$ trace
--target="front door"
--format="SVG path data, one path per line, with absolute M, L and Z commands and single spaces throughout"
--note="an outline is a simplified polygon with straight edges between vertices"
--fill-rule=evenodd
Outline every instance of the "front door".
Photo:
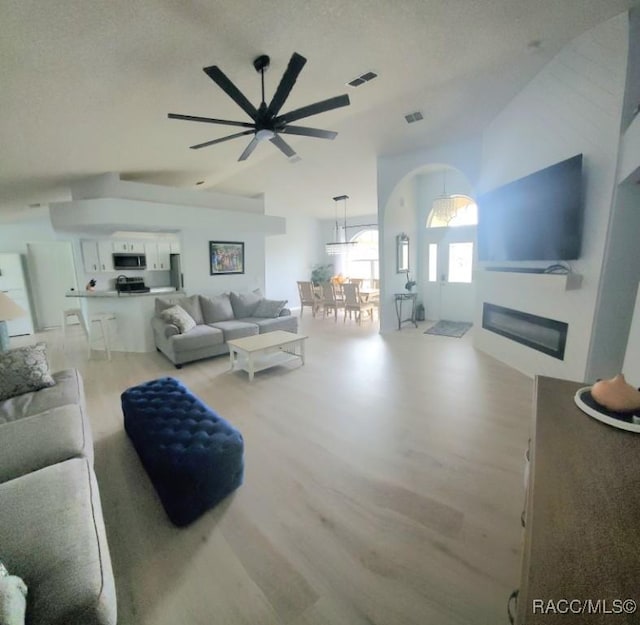
M 461 227 L 431 228 L 426 230 L 426 270 L 423 274 L 426 278 L 423 288 L 426 317 L 432 320 L 472 321 L 474 316 L 475 289 L 473 282 L 473 267 L 475 250 L 476 226 L 459 226 Z

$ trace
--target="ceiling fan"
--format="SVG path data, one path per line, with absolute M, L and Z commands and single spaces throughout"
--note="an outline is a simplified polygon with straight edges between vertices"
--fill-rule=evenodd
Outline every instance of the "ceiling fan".
M 270 103 L 266 105 L 264 87 L 264 72 L 269 67 L 270 59 L 267 55 L 261 55 L 253 61 L 254 68 L 261 74 L 262 94 L 262 101 L 258 108 L 254 107 L 244 95 L 222 71 L 218 66 L 204 67 L 203 71 L 232 99 L 241 107 L 253 121 L 249 122 L 234 121 L 189 115 L 169 113 L 169 119 L 175 119 L 241 127 L 247 130 L 191 146 L 191 149 L 198 149 L 247 135 L 254 135 L 251 141 L 239 157 L 239 161 L 245 161 L 261 141 L 268 140 L 289 158 L 296 154 L 289 144 L 282 138 L 283 134 L 307 136 L 316 138 L 333 139 L 337 136 L 337 132 L 289 124 L 295 121 L 324 112 L 349 105 L 349 97 L 345 94 L 314 103 L 281 115 L 279 113 L 306 62 L 306 58 L 294 52 Z

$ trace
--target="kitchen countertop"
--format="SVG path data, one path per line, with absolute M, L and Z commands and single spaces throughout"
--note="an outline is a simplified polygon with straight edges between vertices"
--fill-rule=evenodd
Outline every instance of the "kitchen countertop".
M 66 292 L 65 297 L 88 298 L 124 298 L 150 296 L 169 293 L 183 293 L 183 291 L 177 291 L 175 287 L 165 286 L 167 287 L 151 287 L 150 292 L 141 292 L 119 293 L 115 290 L 104 290 L 88 291 L 84 290 L 70 291 Z

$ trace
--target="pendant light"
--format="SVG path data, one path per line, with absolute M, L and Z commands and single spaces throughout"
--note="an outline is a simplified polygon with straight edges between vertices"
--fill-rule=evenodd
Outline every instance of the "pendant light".
M 446 170 L 443 174 L 443 193 L 435 198 L 432 204 L 432 208 L 427 220 L 427 228 L 433 221 L 447 225 L 457 215 L 458 211 L 469 203 L 468 198 L 458 195 L 448 195 L 446 191 Z
M 338 255 L 345 254 L 358 243 L 355 241 L 347 241 L 347 220 L 346 216 L 348 195 L 341 195 L 333 198 L 335 205 L 335 241 L 333 242 L 326 243 L 325 248 L 326 254 L 331 255 Z M 339 242 L 340 236 L 340 227 L 338 221 L 338 202 L 344 201 L 344 209 L 343 240 Z

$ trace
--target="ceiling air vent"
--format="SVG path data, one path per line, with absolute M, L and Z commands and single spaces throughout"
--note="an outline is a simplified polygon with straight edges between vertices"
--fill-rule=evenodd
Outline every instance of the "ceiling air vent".
M 347 85 L 353 87 L 357 87 L 377 77 L 377 74 L 371 71 L 368 71 L 348 82 Z
M 410 113 L 405 115 L 406 122 L 410 124 L 424 119 L 423 114 L 419 111 L 415 111 L 417 112 Z

